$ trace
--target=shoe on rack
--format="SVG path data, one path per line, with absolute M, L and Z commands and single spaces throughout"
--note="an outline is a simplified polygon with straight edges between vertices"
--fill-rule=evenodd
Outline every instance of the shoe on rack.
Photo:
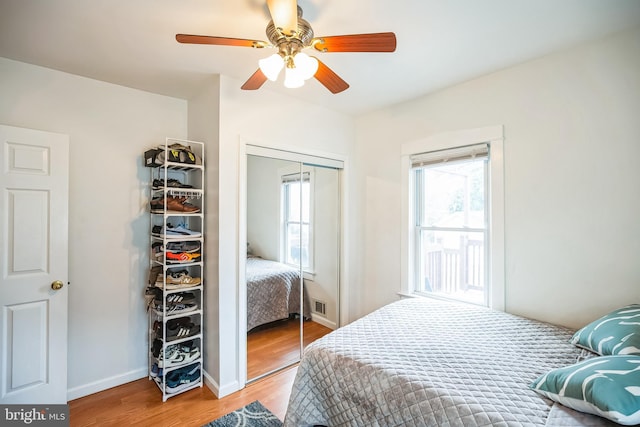
M 196 335 L 200 332 L 200 325 L 195 324 L 191 322 L 188 317 L 184 317 L 186 318 L 174 319 L 167 322 L 167 341 L 171 341 L 177 339 L 186 338 L 191 336 Z M 175 320 L 180 321 L 179 323 L 171 323 Z M 186 320 L 186 323 L 183 321 Z
M 173 361 L 181 357 L 182 352 L 180 346 L 174 344 L 167 346 L 163 353 L 162 351 L 157 359 L 157 367 L 162 368 L 171 367 Z
M 176 237 L 188 237 L 197 238 L 202 236 L 202 233 L 199 231 L 195 231 L 188 229 L 184 223 L 181 223 L 176 226 L 171 226 L 171 224 L 167 224 L 166 232 L 167 236 Z
M 162 377 L 163 375 L 163 369 L 160 367 L 159 367 L 157 363 L 154 363 L 152 366 L 151 371 L 150 373 L 151 377 Z
M 167 304 L 166 308 L 160 303 L 156 302 L 155 308 L 156 314 L 161 315 L 166 314 L 164 315 L 171 316 L 186 313 L 194 311 L 198 309 L 198 305 L 194 302 L 190 302 L 171 304 Z
M 162 291 L 158 287 L 150 286 L 145 289 L 145 299 L 147 310 L 150 308 L 155 300 L 162 297 Z
M 155 338 L 153 342 L 151 349 L 153 356 L 157 358 L 159 355 L 162 349 L 163 344 L 161 339 L 160 339 Z M 154 326 L 154 330 L 155 332 L 155 328 Z M 156 334 L 157 336 L 157 332 L 156 330 Z
M 189 275 L 187 270 L 182 270 L 178 271 L 169 271 L 166 277 L 166 289 L 176 289 L 180 287 L 196 286 L 201 284 L 201 277 L 192 277 Z
M 189 237 L 194 238 L 198 238 L 202 236 L 202 233 L 198 231 L 193 231 L 188 229 L 185 224 L 180 224 L 174 227 L 171 223 L 167 223 L 165 228 L 159 225 L 153 226 L 152 231 L 152 235 L 158 237 L 166 237 L 167 239 L 180 238 L 185 238 Z
M 154 198 L 150 201 L 151 213 L 164 213 L 166 208 L 166 213 L 196 213 L 200 212 L 200 208 L 186 201 L 187 199 L 183 197 L 178 197 L 168 196 L 165 198 Z
M 184 303 L 191 302 L 195 301 L 196 297 L 192 292 L 178 292 L 180 293 L 176 293 L 168 295 L 166 299 L 168 303 Z
M 196 296 L 191 292 L 177 292 L 179 293 L 174 293 L 166 296 L 166 300 L 168 304 L 176 304 L 181 303 L 185 304 L 188 303 L 192 303 L 196 301 Z M 158 305 L 162 305 L 162 292 L 158 288 L 154 288 L 161 292 L 153 301 Z
M 162 279 L 162 273 L 163 269 L 162 266 L 154 266 L 150 268 L 148 284 L 153 285 L 157 283 L 159 277 L 161 281 Z M 153 249 L 153 243 L 152 245 L 152 251 Z
M 164 179 L 154 179 L 152 183 L 152 188 L 155 189 L 162 189 L 166 187 L 168 188 L 193 188 L 193 186 L 191 185 L 184 184 L 178 180 L 176 179 L 172 179 L 169 178 L 165 187 L 165 183 Z
M 152 258 L 161 261 L 161 259 L 164 255 L 164 252 L 162 242 L 153 242 L 151 246 L 151 250 Z M 161 272 L 157 272 L 159 273 L 156 276 L 156 282 L 159 275 L 161 278 Z M 153 268 L 158 267 L 162 270 L 162 266 L 153 266 L 155 267 Z
M 162 359 L 162 354 L 158 361 L 158 365 L 160 368 L 167 367 L 171 367 L 196 361 L 200 358 L 200 350 L 196 347 L 192 348 L 179 345 L 169 345 L 165 351 L 167 355 L 166 359 Z
M 166 251 L 169 252 L 176 252 L 174 253 L 186 252 L 188 253 L 200 251 L 201 246 L 200 242 L 194 241 L 186 241 L 184 242 L 171 242 L 167 244 Z
M 199 261 L 201 254 L 196 252 L 192 253 L 180 253 L 166 252 L 166 257 L 167 263 L 190 263 Z
M 194 153 L 190 146 L 183 145 L 178 143 L 175 143 L 168 146 L 169 150 L 175 150 L 179 153 L 179 158 L 178 162 L 180 163 L 200 165 L 203 163 L 200 157 Z M 163 146 L 158 147 L 163 149 Z
M 198 286 L 201 284 L 201 278 L 197 277 L 191 277 L 186 270 L 183 270 L 178 273 L 171 272 L 167 274 L 167 275 L 163 284 L 162 276 L 158 276 L 157 282 L 155 284 L 156 287 L 161 288 L 164 286 L 166 290 L 173 290 L 182 288 L 186 288 Z
M 186 389 L 199 382 L 201 377 L 200 363 L 196 363 L 170 372 L 165 379 L 166 383 L 166 390 L 169 394 L 178 392 Z

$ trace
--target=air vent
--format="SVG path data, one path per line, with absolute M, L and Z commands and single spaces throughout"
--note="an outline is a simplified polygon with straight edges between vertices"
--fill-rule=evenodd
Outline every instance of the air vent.
M 326 315 L 326 303 L 321 301 L 315 300 L 314 301 L 314 306 L 315 304 L 314 312 L 322 315 Z

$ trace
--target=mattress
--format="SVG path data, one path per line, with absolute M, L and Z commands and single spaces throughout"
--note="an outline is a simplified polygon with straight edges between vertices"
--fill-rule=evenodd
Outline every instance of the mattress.
M 256 257 L 248 257 L 246 264 L 247 300 L 247 327 L 248 331 L 258 326 L 275 321 L 285 319 L 294 314 L 301 314 L 300 307 L 300 271 L 290 266 L 277 262 Z M 303 305 L 304 313 L 310 314 L 310 303 L 305 289 L 303 293 L 304 299 Z
M 553 402 L 529 389 L 529 384 L 547 370 L 575 363 L 583 351 L 567 343 L 573 331 L 560 327 L 468 304 L 454 303 L 424 298 L 411 298 L 390 304 L 316 341 L 306 348 L 298 369 L 284 422 L 284 426 L 491 426 L 612 425 L 602 419 L 555 407 Z

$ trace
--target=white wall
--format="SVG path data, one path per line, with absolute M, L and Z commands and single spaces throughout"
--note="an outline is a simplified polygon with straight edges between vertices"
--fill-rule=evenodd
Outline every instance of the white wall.
M 278 170 L 284 168 L 295 168 L 297 163 L 289 161 L 250 155 L 247 160 L 247 239 L 253 254 L 268 259 L 278 261 L 280 257 L 280 223 L 281 193 L 280 178 Z
M 640 223 L 637 219 L 640 203 L 638 160 L 640 156 L 640 30 L 637 29 L 497 72 L 410 102 L 404 103 L 363 116 L 357 120 L 356 167 L 358 171 L 353 216 L 360 219 L 351 238 L 358 267 L 350 294 L 352 318 L 364 314 L 396 298 L 400 274 L 400 147 L 402 143 L 445 132 L 495 125 L 505 125 L 506 309 L 511 312 L 577 328 L 613 308 L 640 300 Z
M 143 297 L 147 279 L 149 232 L 147 183 L 149 176 L 148 169 L 142 166 L 142 154 L 147 148 L 164 143 L 166 136 L 185 138 L 187 127 L 187 105 L 185 101 L 140 91 L 0 58 L 0 123 L 67 134 L 70 138 L 69 233 L 69 315 L 68 376 L 69 400 L 145 376 L 147 371 L 147 323 Z
M 219 208 L 218 199 L 219 176 L 218 171 L 220 80 L 219 75 L 212 75 L 203 85 L 200 91 L 188 100 L 188 135 L 191 140 L 205 142 L 205 156 L 204 163 L 205 167 L 204 226 L 204 249 L 203 253 L 204 269 L 204 280 L 203 284 L 204 298 L 203 331 L 204 341 L 204 355 L 203 364 L 205 381 L 209 388 L 217 392 L 219 387 L 217 381 L 220 369 L 219 318 L 218 255 L 219 251 L 218 232 L 218 212 Z
M 347 116 L 285 96 L 270 92 L 266 86 L 259 91 L 253 92 L 239 90 L 242 82 L 222 76 L 221 81 L 220 148 L 219 156 L 220 172 L 220 283 L 220 344 L 226 351 L 221 353 L 220 380 L 221 396 L 244 386 L 238 382 L 244 374 L 238 360 L 239 349 L 237 281 L 239 250 L 238 244 L 239 216 L 239 148 L 241 139 L 256 145 L 264 144 L 294 151 L 333 153 L 348 157 L 355 137 L 353 119 Z

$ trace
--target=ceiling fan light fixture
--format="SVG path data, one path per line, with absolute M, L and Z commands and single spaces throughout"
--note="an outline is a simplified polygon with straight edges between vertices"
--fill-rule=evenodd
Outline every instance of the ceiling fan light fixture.
M 305 80 L 300 72 L 300 70 L 296 68 L 291 68 L 287 67 L 285 70 L 285 75 L 284 86 L 291 89 L 298 88 L 303 86 Z
M 318 69 L 318 63 L 317 59 L 309 56 L 306 53 L 300 52 L 293 58 L 295 66 L 303 80 L 307 80 L 313 77 L 316 73 Z
M 259 68 L 270 81 L 276 81 L 278 77 L 280 72 L 284 66 L 284 62 L 282 57 L 277 53 L 265 58 L 259 60 Z

